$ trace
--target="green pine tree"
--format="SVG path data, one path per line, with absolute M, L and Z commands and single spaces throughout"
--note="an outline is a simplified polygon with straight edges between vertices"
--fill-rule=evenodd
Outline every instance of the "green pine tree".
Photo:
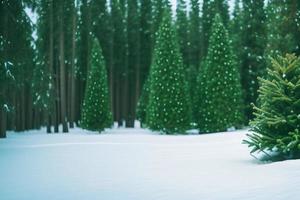
M 184 133 L 190 126 L 191 118 L 190 101 L 183 63 L 177 41 L 175 29 L 172 24 L 171 13 L 167 10 L 163 16 L 164 16 L 157 35 L 153 61 L 150 72 L 150 87 L 149 102 L 147 107 L 146 120 L 147 126 L 151 129 L 161 131 L 168 134 L 179 133 Z
M 300 39 L 299 35 L 300 31 L 300 2 L 298 1 L 293 1 L 293 2 L 292 6 L 297 9 L 292 10 L 295 11 L 290 15 L 295 16 L 294 18 L 294 22 L 295 26 L 293 28 L 293 33 L 294 37 L 296 40 L 296 45 L 297 43 L 295 51 L 296 55 L 300 56 Z
M 202 53 L 204 57 L 207 55 L 208 49 L 208 39 L 210 36 L 211 27 L 216 13 L 219 13 L 221 16 L 223 24 L 227 27 L 229 20 L 229 7 L 227 1 L 223 0 L 203 0 L 202 17 L 202 42 L 201 46 L 202 50 Z
M 198 78 L 197 101 L 198 108 L 197 121 L 198 127 L 201 132 L 214 132 L 225 131 L 231 127 L 240 125 L 242 118 L 241 111 L 242 113 L 242 93 L 240 81 L 240 76 L 237 64 L 236 63 L 227 31 L 222 22 L 220 15 L 216 15 L 212 29 L 212 33 L 209 42 L 208 54 L 205 61 L 201 67 Z
M 199 67 L 201 56 L 201 24 L 200 11 L 199 0 L 191 0 L 191 5 L 190 3 L 191 9 L 189 15 L 189 44 L 188 42 L 189 50 L 189 64 L 194 68 L 198 69 Z
M 153 2 L 150 0 L 143 0 L 142 2 L 141 0 L 140 11 L 140 48 L 140 73 L 141 75 L 139 76 L 141 84 L 142 85 L 146 82 L 149 71 L 151 64 L 152 57 L 153 43 L 153 31 L 152 33 L 153 23 L 152 12 Z M 142 89 L 143 88 L 139 88 L 139 93 Z
M 291 52 L 295 52 L 297 48 L 296 39 L 293 34 L 292 30 L 296 27 L 295 21 L 293 13 L 294 7 L 289 0 L 287 1 L 283 1 L 271 0 L 268 4 L 266 9 L 267 29 L 268 34 L 267 36 L 266 57 L 273 57 L 276 55 L 283 55 Z
M 89 76 L 88 74 L 84 101 L 83 103 L 82 110 L 81 127 L 89 130 L 100 131 L 104 130 L 104 128 L 112 126 L 112 116 L 110 108 L 110 103 L 109 98 L 107 74 L 101 48 L 97 40 L 94 40 L 93 45 L 91 62 Z
M 256 102 L 258 95 L 257 91 L 259 86 L 258 82 L 257 77 L 265 74 L 265 64 L 264 53 L 265 51 L 267 34 L 266 29 L 266 19 L 264 7 L 264 0 L 248 1 L 250 0 L 243 0 L 243 19 L 241 37 L 242 35 L 241 62 L 241 76 L 242 84 L 244 92 L 244 101 L 246 105 L 245 112 L 248 119 L 252 119 L 252 110 L 250 104 Z
M 188 37 L 189 29 L 186 27 L 188 23 L 187 8 L 186 1 L 184 0 L 179 0 L 178 2 L 177 0 L 176 19 L 176 25 L 178 40 L 179 40 L 180 50 L 183 58 L 183 62 L 186 68 L 188 68 L 189 64 L 189 44 Z
M 233 13 L 233 17 L 231 21 L 230 22 L 230 34 L 232 38 L 232 42 L 233 48 L 237 57 L 238 62 L 240 63 L 241 58 L 240 58 L 242 43 L 241 38 L 243 18 L 243 11 L 241 7 L 241 0 L 235 0 L 234 8 Z
M 137 118 L 141 123 L 143 126 L 146 122 L 146 119 L 147 107 L 149 100 L 150 86 L 150 82 L 149 78 L 148 78 L 145 83 L 143 87 L 143 89 L 140 97 L 138 102 L 136 112 Z
M 251 149 L 251 153 L 256 152 L 263 152 L 271 159 L 281 159 L 300 158 L 300 78 L 300 58 L 298 58 L 294 55 L 288 54 L 284 57 L 278 56 L 278 58 L 272 60 L 272 64 L 268 69 L 267 79 L 260 78 L 261 85 L 259 89 L 259 98 L 260 106 L 254 106 L 254 111 L 255 119 L 250 123 L 253 132 L 255 133 L 248 134 L 248 140 L 244 140 L 244 143 L 248 144 Z

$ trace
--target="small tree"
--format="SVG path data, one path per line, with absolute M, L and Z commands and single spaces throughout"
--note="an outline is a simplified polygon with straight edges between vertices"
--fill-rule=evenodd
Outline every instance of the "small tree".
M 208 53 L 205 61 L 201 66 L 198 78 L 197 100 L 196 101 L 198 114 L 196 115 L 198 127 L 201 132 L 213 132 L 224 131 L 231 127 L 240 125 L 242 118 L 242 92 L 239 72 L 228 36 L 228 32 L 225 28 L 219 15 L 216 15 L 212 29 L 212 35 L 210 36 Z
M 104 130 L 104 128 L 112 126 L 112 113 L 111 115 L 109 96 L 107 78 L 107 73 L 105 68 L 104 57 L 103 59 L 101 48 L 97 40 L 95 39 L 93 44 L 91 61 L 90 70 L 89 74 L 87 78 L 87 83 L 84 101 L 82 109 L 81 127 L 85 129 L 96 131 L 100 131 Z
M 248 135 L 249 139 L 243 142 L 252 148 L 251 153 L 256 152 L 263 152 L 270 156 L 278 156 L 282 159 L 295 158 L 300 158 L 300 59 L 293 55 L 287 55 L 284 57 L 279 56 L 277 59 L 272 59 L 272 64 L 268 69 L 268 74 L 267 79 L 259 79 L 261 84 L 259 91 L 259 106 L 254 106 L 254 111 L 255 119 L 250 123 L 253 133 Z
M 140 124 L 144 125 L 146 121 L 147 105 L 149 101 L 150 86 L 150 82 L 149 78 L 147 78 L 145 83 L 143 87 L 143 89 L 140 97 L 138 102 L 136 111 L 137 119 L 142 123 Z
M 153 61 L 150 72 L 150 85 L 149 102 L 147 107 L 146 120 L 147 126 L 151 129 L 161 131 L 168 134 L 179 133 L 183 133 L 190 127 L 191 117 L 190 100 L 187 82 L 185 75 L 185 71 L 181 55 L 180 56 L 179 46 L 177 41 L 175 29 L 172 24 L 171 15 L 170 11 L 165 11 L 162 22 L 157 35 Z

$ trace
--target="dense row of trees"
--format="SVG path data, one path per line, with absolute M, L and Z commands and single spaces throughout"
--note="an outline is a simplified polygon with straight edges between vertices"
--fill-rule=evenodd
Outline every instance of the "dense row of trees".
M 6 130 L 22 131 L 47 125 L 47 132 L 59 132 L 59 125 L 62 124 L 62 131 L 66 132 L 80 122 L 81 116 L 81 108 L 85 94 L 87 75 L 91 67 L 91 56 L 94 37 L 98 40 L 102 48 L 108 76 L 113 119 L 121 124 L 126 121 L 126 126 L 133 126 L 136 115 L 136 106 L 140 96 L 147 99 L 147 88 L 149 70 L 154 56 L 155 42 L 157 38 L 157 32 L 161 23 L 164 10 L 172 10 L 169 0 L 109 0 L 81 0 L 73 1 L 69 0 L 61 1 L 46 0 L 32 1 L 28 0 L 16 1 L 3 0 L 0 4 L 0 73 L 0 136 L 5 137 Z M 246 122 L 253 117 L 249 104 L 256 101 L 258 85 L 257 76 L 265 74 L 265 65 L 269 62 L 268 57 L 278 53 L 293 52 L 299 55 L 300 51 L 299 29 L 300 17 L 300 3 L 296 0 L 286 0 L 282 1 L 270 0 L 264 6 L 264 0 L 236 0 L 233 13 L 229 15 L 229 8 L 227 0 L 193 0 L 189 1 L 177 0 L 176 16 L 172 20 L 175 26 L 176 36 L 171 37 L 178 41 L 180 54 L 187 79 L 191 101 L 195 102 L 197 79 L 197 75 L 210 61 L 204 62 L 206 56 L 210 57 L 215 55 L 209 55 L 209 37 L 213 34 L 211 29 L 216 12 L 220 14 L 221 23 L 229 33 L 228 39 L 233 51 L 231 53 L 241 75 L 241 80 Z M 38 17 L 37 23 L 33 24 L 25 12 L 25 8 L 37 13 Z M 193 105 L 193 116 L 197 115 L 196 110 Z M 138 109 L 142 114 L 144 109 Z M 33 35 L 38 36 L 34 41 Z

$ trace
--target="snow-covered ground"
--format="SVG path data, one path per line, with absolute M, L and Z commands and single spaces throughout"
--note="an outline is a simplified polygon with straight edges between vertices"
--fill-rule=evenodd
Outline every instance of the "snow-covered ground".
M 199 200 L 234 200 L 254 199 L 265 200 L 298 200 L 300 196 L 300 160 L 294 160 L 272 163 L 259 162 L 250 156 L 246 145 L 240 144 L 247 131 L 241 131 L 203 135 L 174 136 L 158 135 L 142 129 L 113 129 L 101 135 L 79 129 L 75 129 L 68 134 L 58 134 L 48 135 L 43 131 L 33 131 L 22 133 L 9 133 L 7 139 L 0 140 L 0 200 L 39 200 L 43 199 L 60 200 Z

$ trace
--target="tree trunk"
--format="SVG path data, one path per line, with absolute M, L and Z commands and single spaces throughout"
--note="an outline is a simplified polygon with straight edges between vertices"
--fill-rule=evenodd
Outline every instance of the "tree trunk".
M 26 113 L 27 117 L 26 118 L 26 127 L 24 128 L 28 129 L 26 130 L 33 129 L 33 106 L 32 93 L 29 85 L 28 84 L 26 88 L 27 92 L 26 109 L 27 110 Z
M 74 128 L 75 116 L 75 110 L 76 94 L 76 90 L 75 71 L 75 66 L 76 48 L 76 11 L 75 4 L 73 9 L 72 26 L 72 51 L 71 65 L 70 84 L 70 92 L 71 90 L 70 99 L 70 118 L 69 120 L 70 128 Z
M 53 76 L 53 49 L 54 51 L 53 42 L 53 6 L 53 2 L 54 1 L 50 0 L 50 6 L 49 15 L 50 19 L 49 20 L 50 24 L 49 40 L 49 67 L 48 71 L 50 76 Z M 50 102 L 50 109 L 47 109 L 46 111 L 47 129 L 47 133 L 51 133 L 52 132 L 51 129 L 52 123 L 51 125 L 51 118 L 54 118 L 55 112 L 55 100 L 53 99 L 53 95 L 52 91 L 48 91 L 51 93 L 50 98 L 51 98 L 49 102 Z M 51 79 L 52 84 L 55 85 L 53 79 Z M 52 122 L 55 122 L 54 119 Z M 50 116 L 52 115 L 53 117 Z
M 65 64 L 64 45 L 64 22 L 63 7 L 63 3 L 61 3 L 60 6 L 60 15 L 59 42 L 59 49 L 60 55 L 59 59 L 60 65 L 60 91 L 61 115 L 61 119 L 64 133 L 68 132 L 68 128 L 66 110 L 67 106 L 66 101 L 66 77 Z
M 0 110 L 0 138 L 6 138 L 6 119 L 7 115 L 3 105 L 1 105 Z

